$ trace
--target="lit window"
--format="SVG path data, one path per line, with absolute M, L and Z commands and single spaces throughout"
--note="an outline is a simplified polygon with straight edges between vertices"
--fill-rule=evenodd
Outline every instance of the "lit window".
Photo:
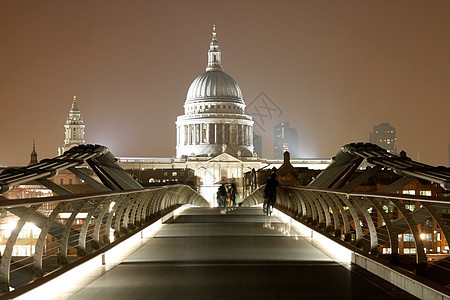
M 391 248 L 383 248 L 383 254 L 391 254 Z
M 413 234 L 403 234 L 403 241 L 406 242 L 412 242 L 414 241 L 414 237 Z
M 172 176 L 175 177 L 177 176 L 177 172 L 172 172 Z
M 405 204 L 405 208 L 410 211 L 414 211 L 415 209 L 415 205 L 413 204 Z
M 433 193 L 429 190 L 424 190 L 426 191 L 420 191 L 420 195 L 423 196 L 431 196 L 432 194 Z
M 415 254 L 416 252 L 416 248 L 404 248 L 404 254 Z
M 415 190 L 403 190 L 402 193 L 404 194 L 411 195 L 415 195 L 415 193 L 416 195 Z

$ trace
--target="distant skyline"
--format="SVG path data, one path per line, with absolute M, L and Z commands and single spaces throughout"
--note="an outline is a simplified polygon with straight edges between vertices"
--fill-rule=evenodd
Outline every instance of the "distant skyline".
M 405 150 L 412 159 L 433 165 L 448 165 L 450 136 L 450 1 L 383 0 L 373 1 L 352 0 L 334 1 L 136 1 L 0 1 L 0 33 L 2 40 L 0 51 L 0 91 L 2 140 L 0 150 L 0 166 L 28 165 L 34 138 L 39 159 L 57 156 L 57 149 L 64 144 L 64 126 L 75 94 L 86 128 L 85 142 L 106 145 L 115 156 L 175 157 L 176 119 L 182 112 L 189 84 L 205 70 L 212 26 L 216 25 L 224 70 L 238 82 L 249 112 L 255 118 L 255 133 L 262 136 L 264 153 L 268 158 L 273 152 L 273 126 L 286 121 L 299 132 L 300 156 L 330 158 L 345 144 L 369 140 L 369 133 L 376 124 L 389 123 L 396 128 L 398 151 Z M 274 114 L 262 120 L 255 112 L 255 106 L 263 102 L 274 105 Z

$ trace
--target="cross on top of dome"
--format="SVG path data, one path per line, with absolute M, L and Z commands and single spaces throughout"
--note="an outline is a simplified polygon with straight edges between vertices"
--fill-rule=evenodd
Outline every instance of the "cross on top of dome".
M 216 33 L 217 35 L 215 25 L 213 25 L 212 40 L 216 40 Z

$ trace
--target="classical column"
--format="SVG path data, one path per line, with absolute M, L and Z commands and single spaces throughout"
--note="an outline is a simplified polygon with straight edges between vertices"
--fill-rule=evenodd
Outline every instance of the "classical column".
M 193 126 L 193 138 L 194 136 L 193 143 L 194 145 L 198 144 L 198 133 L 197 128 L 198 130 L 197 126 L 199 125 L 195 124 Z
M 186 145 L 189 145 L 189 138 L 190 140 L 189 132 L 190 128 L 189 125 L 185 125 L 185 131 L 186 129 L 185 133 L 186 139 L 185 141 Z
M 195 124 L 195 143 L 196 145 L 200 144 L 201 140 L 200 134 L 201 136 L 200 124 Z
M 217 124 L 212 125 L 214 126 L 214 144 L 215 144 L 219 143 L 217 141 Z
M 245 126 L 245 130 L 246 140 L 245 145 L 249 145 L 249 126 L 247 125 Z
M 206 143 L 209 144 L 210 144 L 210 125 L 208 122 L 206 125 L 205 123 L 206 129 Z
M 230 138 L 229 136 L 230 144 L 234 144 L 235 140 L 235 126 L 234 124 L 230 124 L 229 126 Z
M 221 143 L 224 144 L 226 143 L 225 136 L 225 124 L 221 124 L 222 126 L 222 132 Z

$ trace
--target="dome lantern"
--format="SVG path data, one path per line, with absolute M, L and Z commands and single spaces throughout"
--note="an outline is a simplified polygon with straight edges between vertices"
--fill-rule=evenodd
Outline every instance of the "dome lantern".
M 219 48 L 218 42 L 216 36 L 215 25 L 213 25 L 212 40 L 210 44 L 210 48 L 208 52 L 208 65 L 206 69 L 206 71 L 211 71 L 222 70 L 221 59 L 221 51 Z

